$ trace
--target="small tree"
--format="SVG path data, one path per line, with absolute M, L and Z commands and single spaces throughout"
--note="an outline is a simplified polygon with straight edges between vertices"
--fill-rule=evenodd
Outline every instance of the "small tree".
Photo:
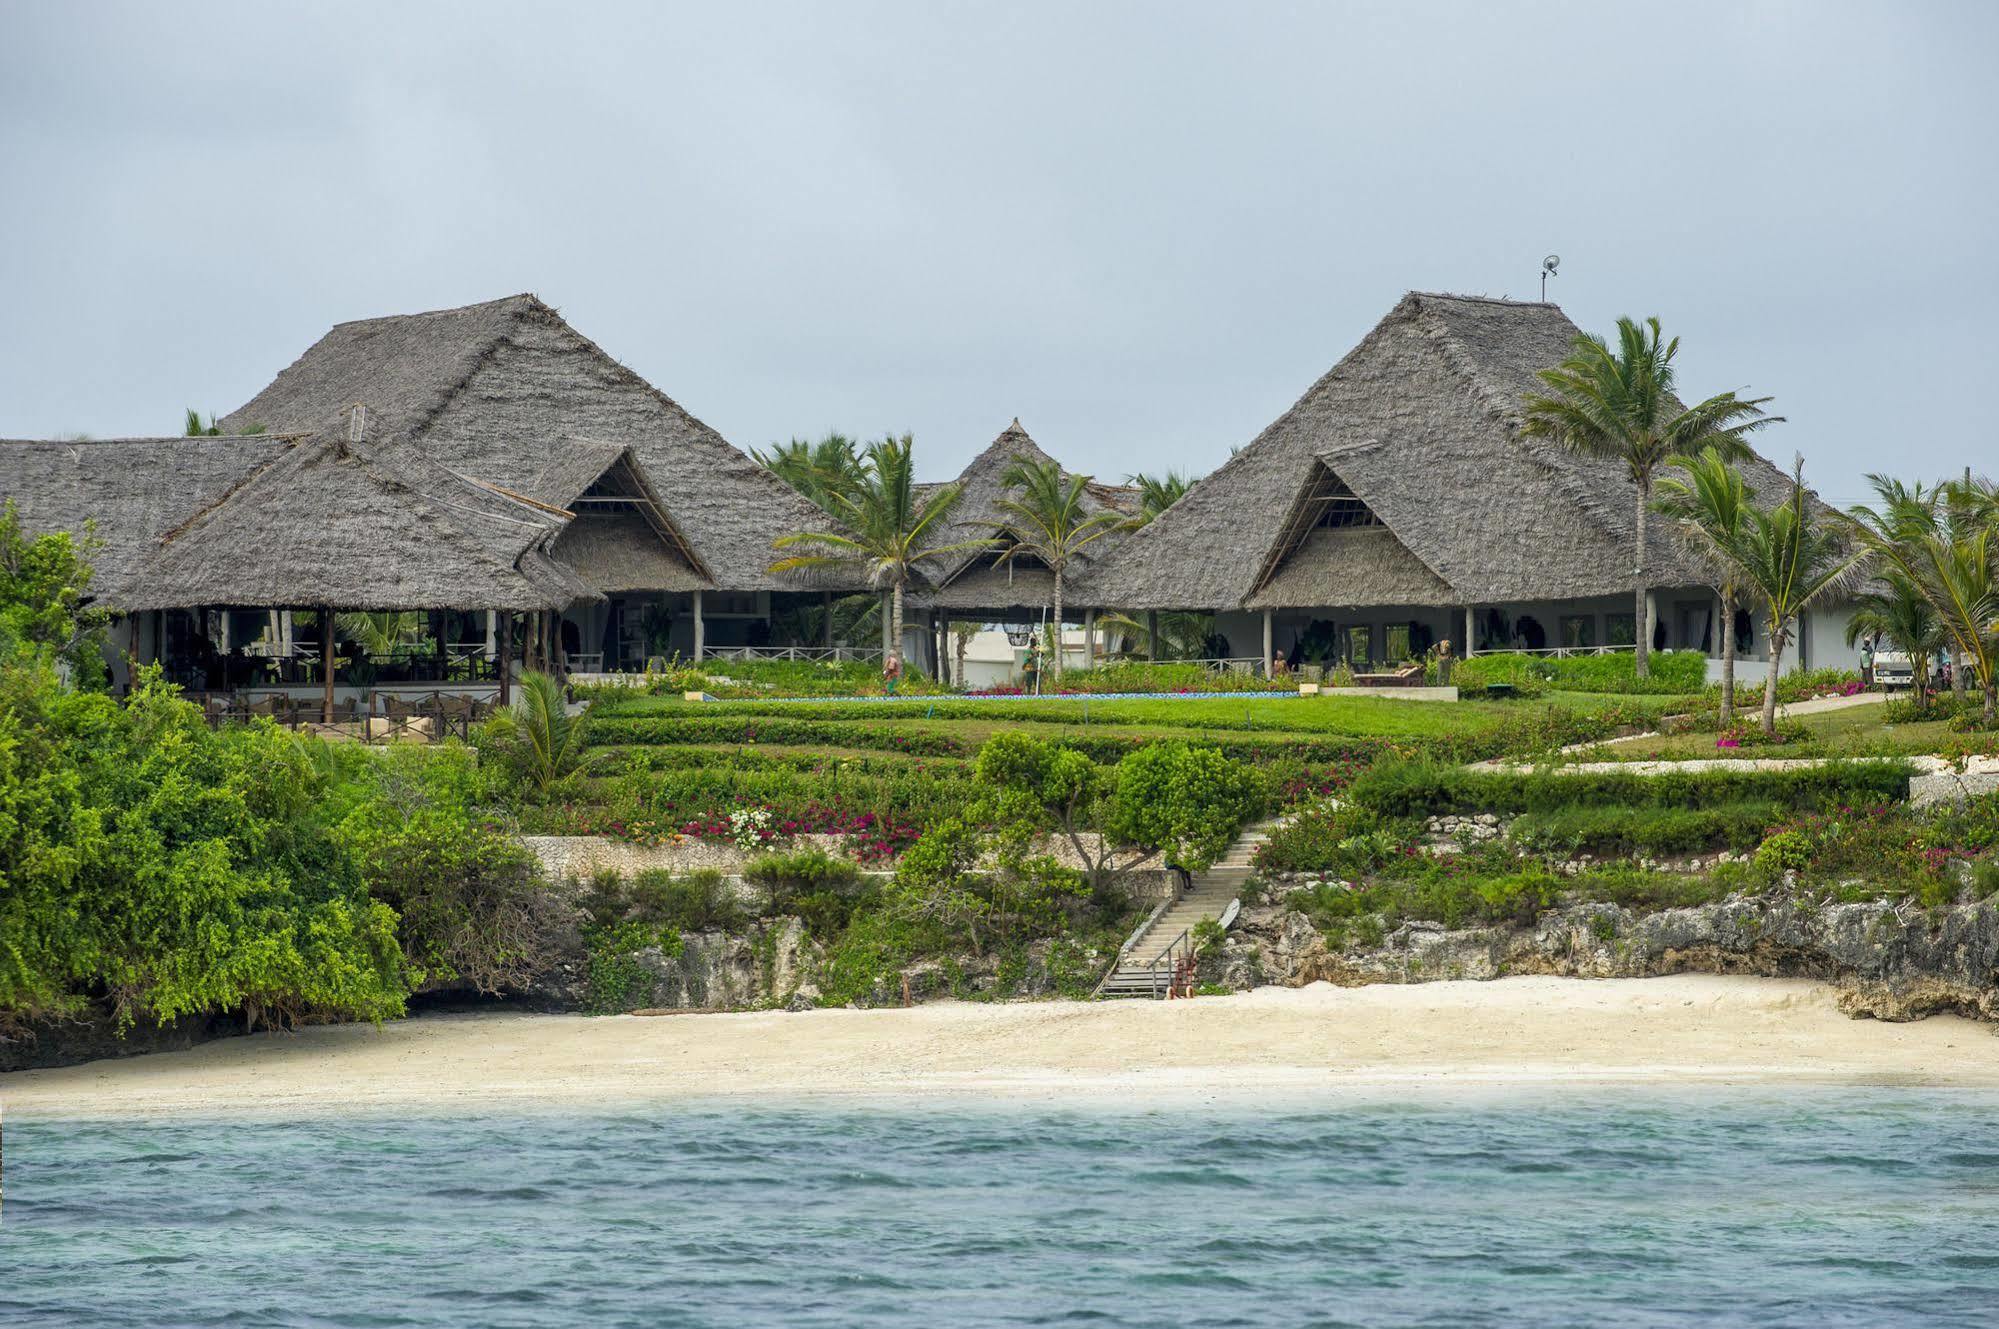
M 988 791 L 991 801 L 981 808 L 981 820 L 1019 828 L 1051 830 L 1068 840 L 1093 890 L 1155 860 L 1190 871 L 1200 871 L 1225 852 L 1242 826 L 1262 808 L 1267 793 L 1257 771 L 1211 750 L 1173 742 L 1152 744 L 1126 755 L 1111 771 L 1100 767 L 1078 752 L 1017 733 L 1000 733 L 985 743 L 975 765 L 975 780 Z M 1084 837 L 1091 829 L 1099 833 L 1094 847 Z
M 513 778 L 528 788 L 536 797 L 546 799 L 560 790 L 582 769 L 586 758 L 588 718 L 586 714 L 569 715 L 560 683 L 546 673 L 528 672 L 521 677 L 515 704 L 498 712 L 482 731 L 479 747 L 497 757 Z
M 1736 644 L 1735 624 L 1738 600 L 1738 570 L 1729 553 L 1747 522 L 1753 493 L 1738 471 L 1718 450 L 1706 449 L 1698 457 L 1679 461 L 1683 474 L 1669 474 L 1658 481 L 1658 511 L 1674 521 L 1682 544 L 1700 567 L 1709 574 L 1720 601 L 1722 681 L 1720 723 L 1725 729 L 1734 721 Z
M 1819 520 L 1805 498 L 1801 458 L 1794 468 L 1790 498 L 1766 512 L 1751 506 L 1745 526 L 1726 551 L 1739 573 L 1738 584 L 1761 604 L 1765 612 L 1768 667 L 1761 726 L 1766 736 L 1774 738 L 1777 689 L 1784 651 L 1797 628 L 1800 615 L 1815 603 L 1848 587 L 1871 555 L 1866 547 L 1850 540 L 1847 531 Z
M 1845 641 L 1850 647 L 1863 637 L 1878 637 L 1892 642 L 1911 657 L 1913 684 L 1919 708 L 1926 709 L 1929 698 L 1929 666 L 1931 656 L 1946 645 L 1949 640 L 1928 600 L 1906 576 L 1892 568 L 1882 578 L 1887 589 L 1859 596 L 1845 630 Z

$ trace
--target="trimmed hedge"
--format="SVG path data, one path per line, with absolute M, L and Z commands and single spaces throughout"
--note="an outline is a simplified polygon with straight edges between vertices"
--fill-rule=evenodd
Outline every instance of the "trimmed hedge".
M 1452 681 L 1465 691 L 1498 682 L 1530 688 L 1550 687 L 1564 691 L 1642 695 L 1675 695 L 1699 693 L 1706 685 L 1706 656 L 1700 651 L 1652 652 L 1648 677 L 1642 680 L 1636 677 L 1634 655 L 1621 653 L 1556 658 L 1507 652 L 1477 655 L 1458 663 Z
M 1571 855 L 1585 853 L 1597 856 L 1660 856 L 1699 853 L 1720 849 L 1744 851 L 1758 847 L 1769 827 L 1781 821 L 1791 810 L 1770 801 L 1747 801 L 1710 807 L 1669 807 L 1641 808 L 1584 805 L 1523 814 L 1513 822 L 1508 834 L 1517 845 L 1532 852 Z
M 1479 771 L 1430 761 L 1381 763 L 1357 777 L 1347 792 L 1352 801 L 1387 816 L 1402 817 L 1471 812 L 1522 813 L 1586 806 L 1711 808 L 1756 799 L 1796 810 L 1847 804 L 1872 805 L 1905 801 L 1911 768 L 1905 761 L 1865 760 L 1788 770 L 1698 771 L 1646 775 L 1624 772 L 1561 772 L 1559 768 L 1525 773 Z

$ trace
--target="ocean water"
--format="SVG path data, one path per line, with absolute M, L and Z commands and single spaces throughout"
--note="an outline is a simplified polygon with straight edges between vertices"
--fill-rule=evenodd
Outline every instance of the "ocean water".
M 0 1244 L 0 1324 L 119 1326 L 1367 1325 L 1992 1326 L 1999 1323 L 1999 1097 L 1933 1090 L 1673 1091 L 1624 1088 L 1276 1104 L 695 1105 L 575 1114 L 118 1122 L 8 1121 Z

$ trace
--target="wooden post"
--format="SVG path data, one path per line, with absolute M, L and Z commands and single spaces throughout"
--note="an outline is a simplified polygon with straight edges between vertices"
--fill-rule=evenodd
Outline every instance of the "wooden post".
M 1097 660 L 1097 635 L 1096 620 L 1097 610 L 1090 608 L 1084 612 L 1084 636 L 1085 654 L 1084 669 L 1094 668 Z
M 822 591 L 820 597 L 823 616 L 823 645 L 828 648 L 834 647 L 834 626 L 833 597 L 831 591 Z
M 1266 679 L 1272 677 L 1274 664 L 1274 647 L 1273 610 L 1267 609 L 1263 611 L 1262 620 L 1263 671 Z
M 1460 654 L 1460 658 L 1468 658 L 1475 654 L 1476 641 L 1475 634 L 1475 606 L 1467 605 L 1464 610 L 1464 640 Z
M 1148 643 L 1147 650 L 1147 657 L 1149 662 L 1156 662 L 1158 658 L 1158 611 L 1148 609 L 1146 618 Z
M 334 713 L 335 655 L 334 614 L 330 606 L 321 606 L 319 611 L 320 617 L 320 631 L 323 667 L 323 724 L 332 725 Z
M 498 655 L 499 705 L 508 706 L 511 700 L 511 678 L 513 659 L 513 617 L 510 611 L 501 611 L 498 616 Z
M 693 656 L 696 663 L 705 659 L 705 623 L 703 613 L 703 590 L 697 589 L 691 592 L 692 606 Z

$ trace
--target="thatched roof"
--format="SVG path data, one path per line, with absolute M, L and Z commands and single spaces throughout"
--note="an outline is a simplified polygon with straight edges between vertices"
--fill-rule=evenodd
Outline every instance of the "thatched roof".
M 449 473 L 407 444 L 351 443 L 330 432 L 294 443 L 234 487 L 166 532 L 158 548 L 118 597 L 118 607 L 130 611 L 210 605 L 320 605 L 362 610 L 463 609 L 541 610 L 601 597 L 548 554 L 548 546 L 568 518 Z
M 1039 467 L 1055 460 L 1037 444 L 1016 419 L 964 468 L 957 479 L 963 495 L 954 511 L 951 542 L 994 538 L 994 525 L 1005 518 L 998 504 L 1010 495 L 1004 477 L 1016 462 Z M 1049 596 L 1020 600 L 980 601 L 975 598 L 986 589 L 1017 594 L 1031 575 L 1039 574 L 1052 596 L 1052 577 L 1043 569 L 1020 564 L 1009 581 L 1008 568 L 997 566 L 998 550 L 975 550 L 929 565 L 926 576 L 937 590 L 924 593 L 924 603 L 970 608 L 1047 603 Z M 1116 511 L 1128 514 L 1136 511 L 1134 492 L 1123 487 L 1089 482 L 1082 502 L 1088 512 Z M 1079 576 L 1091 562 L 1104 559 L 1123 534 L 1114 530 L 1094 540 L 1078 557 L 1065 580 Z M 1073 475 L 1064 469 L 1065 480 Z
M 1079 597 L 1132 608 L 1226 609 L 1242 606 L 1503 602 L 1630 591 L 1635 492 L 1621 465 L 1578 457 L 1522 434 L 1523 395 L 1541 386 L 1533 375 L 1565 357 L 1578 330 L 1554 305 L 1412 292 L 1280 419 L 1158 518 L 1123 542 L 1078 591 Z M 1397 538 L 1393 565 L 1361 567 L 1358 544 L 1332 546 L 1296 520 L 1329 475 Z M 1663 522 L 1653 522 L 1647 562 L 1649 583 L 1660 586 L 1701 584 Z M 1760 500 L 1789 490 L 1783 474 L 1758 459 L 1749 469 Z
M 353 402 L 365 402 L 384 436 L 406 437 L 446 467 L 546 502 L 592 465 L 569 455 L 579 449 L 628 448 L 698 567 L 718 586 L 734 590 L 792 589 L 831 582 L 768 572 L 776 537 L 826 525 L 825 513 L 575 330 L 539 298 L 525 294 L 464 308 L 351 322 L 336 326 L 251 401 L 224 419 L 225 427 L 309 428 Z
M 262 435 L 242 437 L 171 437 L 74 441 L 0 440 L 0 503 L 13 500 L 25 530 L 33 535 L 65 530 L 80 538 L 88 528 L 97 542 L 91 591 L 95 599 L 117 605 L 166 532 L 284 453 L 295 441 L 289 437 Z

